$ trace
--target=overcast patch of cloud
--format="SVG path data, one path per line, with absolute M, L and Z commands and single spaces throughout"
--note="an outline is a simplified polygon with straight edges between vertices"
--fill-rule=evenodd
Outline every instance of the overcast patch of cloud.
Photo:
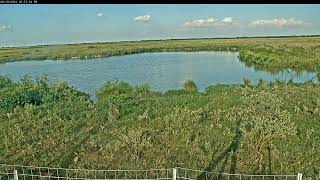
M 286 18 L 281 18 L 277 19 L 262 19 L 256 20 L 251 22 L 250 25 L 255 26 L 271 26 L 276 26 L 280 27 L 287 26 L 301 25 L 305 24 L 305 22 L 301 20 L 298 20 L 294 18 L 284 19 Z
M 12 32 L 12 26 L 10 25 L 0 25 L 0 32 Z
M 143 16 L 138 16 L 134 18 L 134 21 L 141 21 L 146 22 L 150 21 L 151 17 L 151 15 L 141 15 Z

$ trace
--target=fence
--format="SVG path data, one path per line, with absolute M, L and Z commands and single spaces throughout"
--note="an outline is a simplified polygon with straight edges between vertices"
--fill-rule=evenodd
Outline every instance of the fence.
M 221 173 L 206 171 L 196 170 L 184 168 L 178 168 L 177 179 L 190 180 L 196 180 L 194 179 L 201 180 L 302 180 L 302 174 L 300 173 L 296 175 L 257 175 L 239 174 Z
M 25 166 L 11 165 L 0 164 L 0 180 L 91 180 L 124 179 L 134 179 L 138 180 L 147 179 L 151 180 L 154 179 L 163 180 L 167 179 L 174 180 L 302 180 L 302 174 L 294 175 L 254 175 L 238 174 L 220 173 L 190 169 L 177 167 L 178 168 L 162 169 L 138 170 L 99 170 L 77 169 L 54 168 L 44 167 Z

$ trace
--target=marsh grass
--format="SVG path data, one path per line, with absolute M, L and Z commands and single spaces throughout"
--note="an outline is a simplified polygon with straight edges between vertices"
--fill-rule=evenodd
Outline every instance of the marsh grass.
M 45 81 L 36 81 L 26 78 L 18 82 L 13 81 L 5 77 L 0 76 L 0 138 L 0 163 L 45 166 L 57 166 L 69 168 L 112 169 L 135 169 L 168 168 L 177 166 L 204 170 L 208 168 L 213 171 L 221 171 L 237 173 L 244 173 L 267 174 L 271 168 L 273 174 L 295 174 L 300 171 L 307 177 L 313 177 L 319 169 L 320 158 L 319 143 L 320 134 L 318 130 L 320 126 L 319 120 L 320 114 L 320 85 L 311 82 L 301 83 L 274 82 L 260 86 L 225 85 L 221 84 L 207 87 L 204 92 L 191 93 L 185 90 L 173 90 L 163 93 L 151 91 L 146 85 L 134 86 L 124 82 L 116 81 L 107 83 L 97 92 L 98 98 L 96 102 L 91 101 L 87 96 L 64 83 L 49 83 Z M 40 103 L 36 103 L 31 100 L 36 96 Z

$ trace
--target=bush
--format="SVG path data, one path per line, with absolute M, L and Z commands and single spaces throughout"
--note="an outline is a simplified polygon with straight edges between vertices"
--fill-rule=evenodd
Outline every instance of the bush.
M 263 79 L 259 79 L 258 86 L 261 87 L 265 86 L 265 81 Z
M 243 81 L 245 87 L 247 87 L 251 86 L 251 80 L 247 78 L 244 78 Z
M 189 92 L 197 92 L 198 90 L 196 85 L 192 80 L 188 80 L 186 81 L 185 81 L 184 85 L 184 89 Z
M 131 85 L 125 82 L 121 81 L 109 81 L 98 90 L 96 94 L 98 100 L 105 100 L 113 96 L 117 96 L 132 93 L 134 89 Z
M 144 85 L 139 85 L 135 86 L 135 91 L 138 93 L 150 93 L 150 86 L 147 84 L 142 84 Z
M 164 93 L 164 96 L 177 96 L 181 95 L 188 94 L 188 92 L 186 90 L 182 89 L 178 90 L 169 90 Z
M 4 88 L 5 87 L 13 84 L 12 80 L 10 79 L 6 76 L 0 76 L 0 89 Z

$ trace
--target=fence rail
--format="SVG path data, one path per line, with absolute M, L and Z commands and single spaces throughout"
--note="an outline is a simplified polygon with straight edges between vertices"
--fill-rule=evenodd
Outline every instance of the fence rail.
M 178 167 L 174 168 L 166 169 L 133 170 L 100 170 L 78 169 L 53 168 L 47 167 L 22 166 L 18 165 L 10 165 L 0 164 L 0 180 L 85 180 L 130 179 L 143 180 L 147 179 L 151 180 L 155 179 L 160 180 L 225 180 L 302 180 L 302 174 L 292 175 L 259 175 L 237 174 L 221 173 L 206 171 L 196 170 Z

